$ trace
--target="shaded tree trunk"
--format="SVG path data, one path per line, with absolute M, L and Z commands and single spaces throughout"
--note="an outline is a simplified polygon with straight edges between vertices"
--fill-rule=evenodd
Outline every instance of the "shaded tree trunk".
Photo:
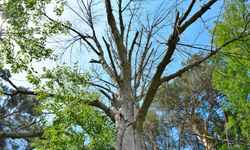
M 202 144 L 203 145 L 205 150 L 213 150 L 215 149 L 211 147 L 214 147 L 211 145 L 213 144 L 209 142 L 208 139 L 208 138 L 200 136 L 201 135 L 198 129 L 197 128 L 196 124 L 194 122 L 192 126 L 192 127 L 195 133 L 197 134 L 196 137 Z

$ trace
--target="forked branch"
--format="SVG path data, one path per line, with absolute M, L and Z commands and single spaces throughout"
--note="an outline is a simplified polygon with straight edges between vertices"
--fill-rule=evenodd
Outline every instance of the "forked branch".
M 98 100 L 94 100 L 92 101 L 85 99 L 79 99 L 79 102 L 83 102 L 85 104 L 99 108 L 104 111 L 107 115 L 108 116 L 110 117 L 113 122 L 115 122 L 115 113 L 108 107 L 104 104 Z M 33 95 L 38 95 L 40 94 L 34 91 L 28 91 L 20 90 L 18 87 L 14 93 L 3 93 L 3 94 L 11 96 L 18 94 L 18 93 L 22 94 Z M 53 97 L 54 97 L 55 94 L 51 93 L 48 93 L 48 96 Z M 10 83 L 10 82 L 15 86 L 13 87 L 17 87 L 16 85 L 11 82 L 11 80 L 7 79 L 9 80 L 4 80 Z

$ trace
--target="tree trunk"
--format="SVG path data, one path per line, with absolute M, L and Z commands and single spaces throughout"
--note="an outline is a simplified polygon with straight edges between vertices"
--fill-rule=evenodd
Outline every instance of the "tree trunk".
M 153 141 L 151 142 L 153 142 L 153 146 L 154 150 L 158 150 L 157 142 L 156 137 L 153 133 L 153 128 L 151 128 L 150 134 Z
M 126 127 L 122 119 L 122 118 L 123 117 L 118 116 L 117 119 L 120 119 L 122 120 L 119 121 L 117 120 L 116 125 L 116 150 L 144 150 L 145 148 L 144 143 L 143 136 L 142 132 L 139 131 L 131 125 L 130 125 Z
M 198 136 L 200 135 L 201 135 L 197 128 L 196 124 L 194 122 L 192 126 L 192 127 L 194 131 L 197 135 L 197 136 L 196 136 L 199 141 L 201 142 L 204 147 L 205 150 L 214 150 L 214 149 L 211 144 L 206 137 Z
M 121 106 L 115 118 L 116 122 L 116 150 L 145 150 L 145 147 L 143 137 L 142 126 L 135 126 L 134 123 L 133 123 L 138 112 L 138 105 L 134 103 L 132 99 L 130 94 L 124 94 L 125 93 L 130 93 L 124 91 L 122 96 Z

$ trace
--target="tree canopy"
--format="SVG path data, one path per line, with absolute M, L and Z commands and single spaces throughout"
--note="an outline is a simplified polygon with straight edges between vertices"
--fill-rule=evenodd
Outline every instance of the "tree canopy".
M 230 130 L 236 134 L 234 138 L 238 141 L 249 141 L 249 130 L 248 128 L 250 124 L 249 119 L 250 107 L 249 102 L 250 80 L 249 76 L 250 68 L 250 59 L 248 36 L 241 39 L 224 47 L 220 53 L 213 59 L 217 67 L 214 71 L 213 78 L 215 88 L 226 94 L 229 101 L 228 105 L 224 105 L 225 110 L 229 110 L 233 113 L 228 119 L 228 123 L 226 129 Z M 249 5 L 248 1 L 244 1 L 228 0 L 225 8 L 225 12 L 222 14 L 221 19 L 216 25 L 215 38 L 215 44 L 219 45 L 243 33 L 242 31 L 249 33 Z M 235 147 L 237 150 L 238 146 Z

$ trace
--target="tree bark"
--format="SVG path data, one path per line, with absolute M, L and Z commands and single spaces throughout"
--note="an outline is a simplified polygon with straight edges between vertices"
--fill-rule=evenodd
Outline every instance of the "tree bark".
M 121 107 L 118 111 L 115 118 L 116 122 L 116 150 L 143 150 L 145 149 L 142 131 L 142 126 L 135 126 L 133 122 L 138 112 L 138 108 L 136 104 L 135 106 L 131 97 L 130 94 L 123 94 L 122 97 L 122 99 L 120 99 L 122 102 Z M 122 93 L 130 93 L 125 91 Z
M 206 137 L 200 136 L 201 135 L 198 129 L 197 128 L 196 124 L 194 122 L 192 126 L 192 127 L 194 131 L 197 135 L 198 136 L 196 136 L 198 140 L 202 143 L 205 149 L 206 150 L 213 150 L 215 149 L 211 147 L 213 147 L 211 143 L 210 143 Z

